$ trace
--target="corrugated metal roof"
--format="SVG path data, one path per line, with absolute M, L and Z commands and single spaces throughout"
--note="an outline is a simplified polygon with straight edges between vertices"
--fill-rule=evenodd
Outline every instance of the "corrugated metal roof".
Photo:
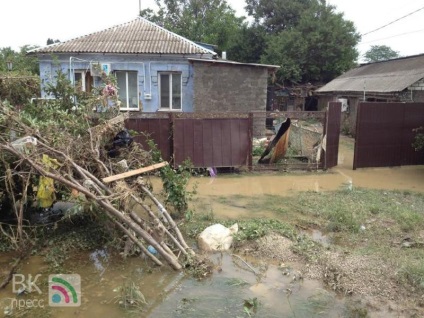
M 253 66 L 270 68 L 271 69 L 277 69 L 281 67 L 277 65 L 258 64 L 256 63 L 243 63 L 229 60 L 217 59 L 202 59 L 190 58 L 187 60 L 192 61 L 200 62 L 217 63 L 225 64 L 238 65 Z
M 185 38 L 167 30 L 141 17 L 136 18 L 136 19 L 124 24 L 117 25 L 107 29 L 63 42 L 53 44 L 42 48 L 34 49 L 31 53 L 105 53 L 130 54 L 209 54 L 216 55 L 216 53 L 201 46 Z
M 345 73 L 317 90 L 318 93 L 333 92 L 364 92 L 362 91 L 387 93 L 392 92 L 400 92 L 424 77 L 424 54 L 412 56 L 362 65 Z

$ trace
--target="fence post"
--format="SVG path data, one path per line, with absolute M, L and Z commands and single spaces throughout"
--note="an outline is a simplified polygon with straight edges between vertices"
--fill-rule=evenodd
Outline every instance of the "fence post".
M 168 139 L 169 137 L 169 141 L 170 161 L 170 165 L 174 167 L 175 169 L 175 163 L 174 144 L 174 113 L 170 112 L 169 111 L 168 116 L 169 134 Z
M 248 170 L 251 171 L 252 171 L 253 165 L 253 113 L 251 112 L 249 112 L 248 123 L 248 139 L 249 137 L 248 144 L 248 156 L 247 160 Z

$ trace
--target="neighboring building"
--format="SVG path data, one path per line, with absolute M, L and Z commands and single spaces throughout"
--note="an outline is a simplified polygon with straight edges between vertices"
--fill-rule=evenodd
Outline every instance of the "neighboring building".
M 354 133 L 356 122 L 356 112 L 357 106 L 360 101 L 393 102 L 424 102 L 424 54 L 405 57 L 384 61 L 364 64 L 345 73 L 315 91 L 319 98 L 318 109 L 324 109 L 330 101 L 341 101 L 346 111 L 349 129 Z
M 174 111 L 194 112 L 199 111 L 239 111 L 266 110 L 267 82 L 269 73 L 276 71 L 279 66 L 241 63 L 220 59 L 213 50 L 214 46 L 201 43 L 197 44 L 142 18 L 138 17 L 130 22 L 112 27 L 105 30 L 34 50 L 30 53 L 39 57 L 42 97 L 48 97 L 43 89 L 47 83 L 54 82 L 56 72 L 60 69 L 69 76 L 72 83 L 80 83 L 82 89 L 88 91 L 93 86 L 105 85 L 100 78 L 101 72 L 112 73 L 116 76 L 122 110 L 139 112 Z
M 348 98 L 350 106 L 352 101 L 393 101 L 424 102 L 424 54 L 412 56 L 406 57 L 360 65 L 360 66 L 345 73 L 318 89 L 316 93 L 320 98 L 319 109 L 325 107 L 328 101 L 333 101 L 339 98 Z

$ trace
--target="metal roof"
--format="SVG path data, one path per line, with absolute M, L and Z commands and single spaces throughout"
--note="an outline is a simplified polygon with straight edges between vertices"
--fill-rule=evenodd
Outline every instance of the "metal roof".
M 201 46 L 185 38 L 167 30 L 141 17 L 139 17 L 129 22 L 114 26 L 110 28 L 73 39 L 59 43 L 56 43 L 45 47 L 32 50 L 31 53 L 105 53 L 130 54 L 203 54 L 216 55 L 216 53 Z
M 379 92 L 383 93 L 398 92 L 402 91 L 424 77 L 424 54 L 407 57 L 372 63 L 362 65 L 345 73 L 317 90 L 318 93 L 333 92 Z
M 202 59 L 192 58 L 188 58 L 189 61 L 201 62 L 214 63 L 226 64 L 235 65 L 254 66 L 259 67 L 265 67 L 271 69 L 277 69 L 281 67 L 277 65 L 258 64 L 256 63 L 243 63 L 229 60 L 217 59 Z

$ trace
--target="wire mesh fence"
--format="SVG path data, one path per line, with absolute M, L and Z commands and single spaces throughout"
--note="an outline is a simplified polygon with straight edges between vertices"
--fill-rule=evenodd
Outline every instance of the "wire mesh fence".
M 322 167 L 321 157 L 321 153 L 323 138 L 323 129 L 325 121 L 325 112 L 262 112 L 253 114 L 253 133 L 254 137 L 253 142 L 253 169 L 264 170 L 268 169 L 273 170 L 308 169 L 318 169 Z M 258 159 L 263 155 L 268 146 L 276 136 L 281 126 L 289 117 L 291 123 L 288 135 L 288 144 L 283 158 L 275 162 L 264 164 L 258 163 Z

